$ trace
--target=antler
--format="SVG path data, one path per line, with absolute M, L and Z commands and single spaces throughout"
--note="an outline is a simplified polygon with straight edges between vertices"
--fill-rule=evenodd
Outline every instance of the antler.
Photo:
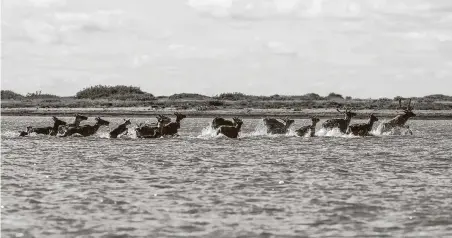
M 283 118 L 278 118 L 284 122 L 287 122 L 289 119 L 287 116 Z
M 407 108 L 408 110 L 412 110 L 411 104 L 411 100 L 410 98 L 408 104 Z
M 408 112 L 412 111 L 413 107 L 411 105 L 411 99 L 409 99 L 409 101 L 407 105 L 406 109 L 403 109 L 404 112 Z
M 339 108 L 336 108 L 336 109 L 339 113 L 343 113 L 343 111 L 340 111 Z

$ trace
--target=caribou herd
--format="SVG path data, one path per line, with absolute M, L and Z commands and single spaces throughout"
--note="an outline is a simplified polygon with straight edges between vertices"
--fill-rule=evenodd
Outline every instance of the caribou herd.
M 71 136 L 77 134 L 84 137 L 94 135 L 103 126 L 109 126 L 110 122 L 97 116 L 94 125 L 80 125 L 81 122 L 89 119 L 85 116 L 76 114 L 74 122 L 69 124 L 62 120 L 54 116 L 52 117 L 54 122 L 53 126 L 48 127 L 36 128 L 28 126 L 26 131 L 20 131 L 18 136 L 26 136 L 32 133 L 63 137 Z M 179 113 L 175 113 L 175 122 L 170 117 L 162 115 L 157 116 L 157 122 L 149 124 L 141 123 L 136 125 L 135 130 L 137 138 L 157 138 L 171 136 L 177 136 L 181 125 L 181 121 L 187 116 Z M 343 114 L 345 118 L 337 118 L 329 119 L 322 123 L 322 128 L 329 130 L 334 129 L 338 129 L 341 133 L 350 134 L 357 136 L 369 136 L 374 124 L 378 119 L 374 114 L 370 114 L 368 123 L 350 124 L 351 120 L 357 114 L 348 109 L 343 110 L 337 109 L 337 111 Z M 219 117 L 215 117 L 210 125 L 217 135 L 221 134 L 230 138 L 238 138 L 243 122 L 240 118 L 234 117 L 232 121 Z M 404 110 L 395 117 L 381 124 L 381 133 L 385 133 L 397 128 L 409 128 L 406 124 L 409 118 L 416 116 L 412 111 L 411 100 L 407 104 L 406 108 L 402 108 L 401 100 L 399 100 L 399 109 Z M 294 120 L 286 118 L 285 119 L 265 118 L 262 121 L 266 128 L 268 134 L 287 134 Z M 316 117 L 311 117 L 311 124 L 295 130 L 296 135 L 303 137 L 311 137 L 315 136 L 316 125 L 320 120 Z M 109 138 L 116 138 L 129 132 L 128 127 L 132 121 L 124 119 L 123 123 L 109 132 Z

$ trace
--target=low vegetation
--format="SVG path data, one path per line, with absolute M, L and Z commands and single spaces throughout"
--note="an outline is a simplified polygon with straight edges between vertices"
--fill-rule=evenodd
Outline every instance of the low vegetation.
M 24 96 L 20 94 L 14 92 L 10 90 L 1 90 L 1 99 L 4 100 L 22 100 L 41 99 L 57 99 L 61 97 L 55 95 L 49 94 L 42 94 L 41 91 L 37 91 L 33 93 L 28 93 Z
M 135 100 L 140 101 L 153 100 L 155 99 L 153 95 L 149 93 L 144 92 L 138 87 L 120 85 L 116 86 L 112 86 L 96 85 L 97 86 L 92 86 L 84 89 L 76 93 L 76 99 L 105 99 L 128 100 Z
M 96 107 L 100 108 L 121 107 L 146 107 L 150 109 L 168 108 L 185 109 L 191 109 L 201 111 L 223 109 L 245 109 L 249 108 L 270 109 L 285 109 L 295 111 L 300 111 L 304 109 L 314 109 L 333 108 L 345 106 L 358 110 L 368 109 L 370 110 L 397 109 L 398 105 L 398 99 L 403 98 L 399 96 L 392 99 L 387 98 L 371 99 L 361 99 L 353 98 L 335 93 L 331 93 L 324 97 L 314 93 L 302 95 L 280 95 L 262 96 L 248 95 L 238 92 L 228 93 L 224 93 L 211 97 L 203 95 L 191 93 L 182 93 L 169 96 L 161 96 L 155 97 L 153 94 L 142 91 L 139 87 L 127 86 L 108 86 L 99 85 L 86 88 L 80 91 L 73 97 L 59 97 L 55 95 L 47 94 L 43 94 L 40 92 L 30 93 L 24 96 L 9 90 L 1 90 L 1 107 L 4 108 L 84 108 Z M 452 110 L 452 96 L 438 94 L 421 97 L 415 97 L 411 98 L 416 110 Z
M 20 94 L 14 92 L 10 90 L 1 90 L 1 100 L 20 100 L 24 98 L 24 96 Z

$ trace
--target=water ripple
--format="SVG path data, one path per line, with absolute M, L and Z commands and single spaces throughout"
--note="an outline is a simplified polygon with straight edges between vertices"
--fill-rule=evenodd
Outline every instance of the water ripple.
M 206 128 L 210 119 L 185 119 L 178 137 L 147 140 L 127 136 L 117 139 L 107 139 L 108 128 L 103 128 L 96 136 L 85 138 L 76 137 L 62 138 L 39 136 L 20 138 L 14 133 L 28 125 L 46 126 L 49 118 L 15 117 L 2 117 L 2 134 L 1 215 L 2 235 L 10 237 L 57 237 L 68 236 L 121 237 L 175 237 L 179 236 L 228 237 L 311 237 L 422 236 L 446 237 L 452 233 L 452 170 L 451 145 L 452 125 L 450 121 L 410 121 L 414 135 L 380 135 L 363 138 L 344 136 L 335 132 L 314 138 L 299 138 L 292 134 L 271 136 L 263 132 L 259 120 L 245 120 L 241 139 L 235 140 L 217 136 Z M 113 127 L 121 122 L 122 118 L 110 118 Z M 306 124 L 306 121 L 297 120 L 295 127 Z

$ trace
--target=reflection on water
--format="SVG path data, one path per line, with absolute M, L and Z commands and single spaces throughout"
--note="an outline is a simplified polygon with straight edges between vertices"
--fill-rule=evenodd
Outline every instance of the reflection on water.
M 452 149 L 452 121 L 409 121 L 413 135 L 376 136 L 363 138 L 331 134 L 313 138 L 301 138 L 291 135 L 267 136 L 257 120 L 245 120 L 241 139 L 228 139 L 207 129 L 210 119 L 184 119 L 178 138 L 135 139 L 131 128 L 129 135 L 119 139 L 106 139 L 108 131 L 120 123 L 123 118 L 105 118 L 112 122 L 109 128 L 102 128 L 95 136 L 86 138 L 77 137 L 59 138 L 45 136 L 17 137 L 17 131 L 22 130 L 28 125 L 49 126 L 52 119 L 43 117 L 2 117 L 2 148 L 1 214 L 2 236 L 22 237 L 101 236 L 110 234 L 136 236 L 215 236 L 222 237 L 283 235 L 297 237 L 309 235 L 320 237 L 357 236 L 446 236 L 452 234 L 452 159 L 450 153 Z M 310 120 L 297 120 L 293 129 L 308 124 Z M 131 119 L 139 123 L 145 119 Z M 87 123 L 95 123 L 91 117 Z

